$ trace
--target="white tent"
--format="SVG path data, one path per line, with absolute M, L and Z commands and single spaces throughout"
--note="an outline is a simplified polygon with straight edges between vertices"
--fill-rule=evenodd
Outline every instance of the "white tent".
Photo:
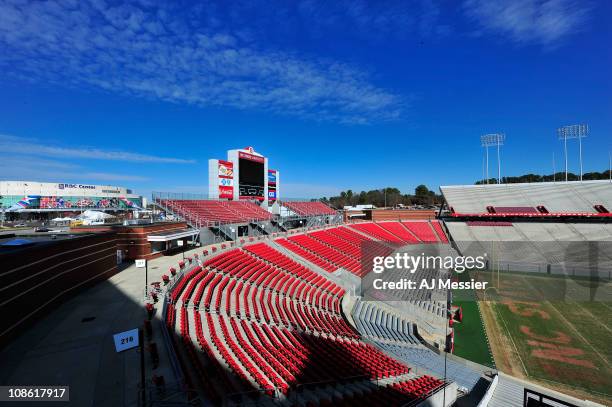
M 78 219 L 87 220 L 101 221 L 107 219 L 114 218 L 114 216 L 100 211 L 88 210 L 87 210 L 77 217 Z
M 116 218 L 115 216 L 99 211 L 87 210 L 76 218 L 82 220 L 84 225 L 98 225 L 105 224 L 107 220 Z
M 50 220 L 53 222 L 69 222 L 73 220 L 72 218 L 68 217 L 60 217 Z

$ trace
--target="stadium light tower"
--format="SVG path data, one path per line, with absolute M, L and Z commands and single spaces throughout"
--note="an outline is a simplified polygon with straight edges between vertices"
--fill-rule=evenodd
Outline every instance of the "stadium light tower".
M 497 146 L 497 153 L 498 175 L 498 184 L 501 184 L 501 173 L 500 152 L 500 148 L 503 144 L 505 140 L 505 133 L 489 133 L 481 136 L 481 145 L 485 148 L 486 154 L 486 170 L 487 184 L 489 179 L 488 170 L 489 167 L 488 162 L 488 146 Z
M 580 173 L 580 179 L 582 182 L 583 176 L 582 149 L 581 139 L 586 137 L 589 132 L 589 126 L 585 124 L 578 124 L 576 125 L 571 125 L 559 127 L 557 130 L 558 138 L 564 142 L 565 166 L 565 179 L 567 183 L 568 179 L 568 168 L 567 145 L 567 140 L 570 139 L 577 138 L 579 141 L 579 151 Z

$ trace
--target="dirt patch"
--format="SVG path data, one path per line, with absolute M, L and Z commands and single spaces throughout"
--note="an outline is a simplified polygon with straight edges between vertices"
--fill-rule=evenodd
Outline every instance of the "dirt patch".
M 494 302 L 481 302 L 480 305 L 481 312 L 487 334 L 489 339 L 489 343 L 497 368 L 502 371 L 513 376 L 521 378 L 526 378 L 525 371 L 521 368 L 522 363 L 512 344 L 510 339 L 503 333 L 506 331 L 501 328 L 495 316 L 495 312 L 493 308 Z
M 542 319 L 549 320 L 550 318 L 549 313 L 541 309 L 540 310 L 541 304 L 539 303 L 520 301 L 502 301 L 510 310 L 512 312 L 517 315 L 529 318 L 532 318 L 535 314 L 539 315 Z
M 563 344 L 568 344 L 572 341 L 570 337 L 564 333 L 557 331 L 554 332 L 555 337 L 551 337 L 535 334 L 531 332 L 531 328 L 522 324 L 519 329 L 524 334 L 535 340 Z
M 589 360 L 578 359 L 573 356 L 584 356 L 584 351 L 577 348 L 565 346 L 559 346 L 555 344 L 531 340 L 527 340 L 527 344 L 531 347 L 536 348 L 531 351 L 531 355 L 535 357 L 548 360 L 552 360 L 576 366 L 580 366 L 595 369 L 595 365 Z

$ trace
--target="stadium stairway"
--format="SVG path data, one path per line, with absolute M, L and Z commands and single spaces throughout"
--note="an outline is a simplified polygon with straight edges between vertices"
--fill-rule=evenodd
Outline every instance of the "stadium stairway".
M 421 342 L 413 333 L 413 324 L 397 315 L 395 311 L 384 304 L 374 301 L 365 301 L 357 300 L 352 312 L 356 327 L 363 336 L 363 338 L 391 356 L 399 359 L 423 373 L 435 375 L 439 377 L 447 377 L 456 382 L 464 393 L 470 392 L 479 381 L 483 372 L 490 369 L 464 360 L 451 355 L 447 360 L 445 371 L 444 357 L 425 346 Z

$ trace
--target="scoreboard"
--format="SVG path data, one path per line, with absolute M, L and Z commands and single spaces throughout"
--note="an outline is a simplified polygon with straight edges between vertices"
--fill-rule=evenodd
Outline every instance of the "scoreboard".
M 238 155 L 239 181 L 239 199 L 251 199 L 264 200 L 265 195 L 264 193 L 266 183 L 265 158 L 263 157 L 239 151 Z
M 214 199 L 243 200 L 259 200 L 265 207 L 277 200 L 279 196 L 279 171 L 268 168 L 268 158 L 257 152 L 251 146 L 243 149 L 228 150 L 226 160 L 209 159 L 209 198 Z

